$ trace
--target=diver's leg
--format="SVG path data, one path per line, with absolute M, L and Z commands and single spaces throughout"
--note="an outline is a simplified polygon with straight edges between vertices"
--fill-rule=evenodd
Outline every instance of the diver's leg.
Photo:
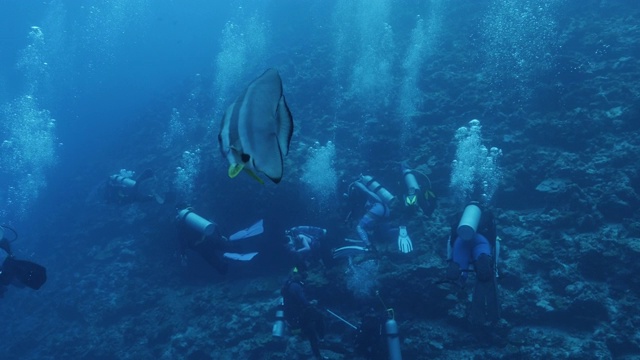
M 313 354 L 315 358 L 322 359 L 320 352 L 319 347 L 319 341 L 318 336 L 316 332 L 315 323 L 310 317 L 310 313 L 308 311 L 302 320 L 301 327 L 302 332 L 309 342 Z
M 206 262 L 217 270 L 220 274 L 225 275 L 228 271 L 228 263 L 219 255 L 219 251 L 215 244 L 211 240 L 205 239 L 204 241 L 200 242 L 193 247 L 193 250 L 200 254 L 200 255 Z
M 466 272 L 469 268 L 471 262 L 472 252 L 471 245 L 469 241 L 465 241 L 457 237 L 453 245 L 452 253 L 452 257 L 447 274 L 447 278 L 450 280 L 460 280 L 460 282 L 464 282 L 467 278 L 467 274 Z M 456 274 L 456 269 L 457 271 L 457 277 Z
M 322 313 L 316 308 L 313 309 L 314 315 L 315 330 L 319 339 L 323 339 L 325 335 L 325 330 L 324 317 Z
M 480 324 L 486 321 L 497 321 L 499 318 L 499 306 L 495 276 L 493 268 L 493 260 L 489 255 L 484 253 L 480 255 L 475 263 L 476 279 L 476 283 L 473 294 L 470 318 L 471 322 Z
M 365 226 L 362 225 L 364 219 L 359 222 L 356 228 L 358 235 L 364 244 L 365 247 L 369 247 L 371 245 Z

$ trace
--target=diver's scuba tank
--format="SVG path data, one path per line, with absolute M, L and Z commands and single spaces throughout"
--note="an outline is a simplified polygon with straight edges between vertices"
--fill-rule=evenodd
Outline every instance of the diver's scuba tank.
M 205 236 L 209 236 L 213 234 L 215 230 L 216 225 L 208 220 L 193 212 L 191 208 L 187 207 L 179 211 L 178 216 L 178 220 L 184 222 L 188 226 L 194 230 L 198 231 L 201 235 Z
M 286 328 L 286 324 L 284 318 L 284 303 L 281 297 L 277 308 L 275 317 L 275 321 L 272 328 L 272 335 L 275 337 L 282 337 L 284 334 Z
M 405 206 L 418 205 L 418 195 L 416 195 L 420 193 L 420 187 L 417 180 L 413 170 L 405 167 L 403 170 L 403 176 L 405 184 L 407 188 L 407 193 L 405 197 Z
M 136 186 L 136 181 L 130 178 L 119 175 L 111 175 L 109 179 L 113 182 L 111 183 L 127 188 L 132 188 Z
M 391 318 L 386 321 L 385 326 L 385 332 L 387 337 L 387 341 L 389 356 L 389 360 L 401 360 L 402 358 L 400 346 L 398 326 L 394 318 Z
M 382 201 L 387 205 L 390 205 L 395 198 L 396 197 L 392 194 L 371 176 L 367 175 L 363 175 L 359 181 L 365 186 L 367 190 L 374 194 Z
M 388 308 L 384 302 L 378 291 L 376 291 L 376 295 L 386 310 L 388 319 L 385 323 L 385 333 L 387 338 L 388 358 L 390 360 L 401 360 L 402 358 L 400 346 L 399 334 L 398 325 L 395 320 L 394 311 L 392 308 Z
M 459 223 L 457 229 L 457 233 L 460 238 L 464 240 L 469 240 L 474 237 L 478 227 L 481 218 L 482 212 L 479 206 L 475 203 L 471 203 L 466 206 Z

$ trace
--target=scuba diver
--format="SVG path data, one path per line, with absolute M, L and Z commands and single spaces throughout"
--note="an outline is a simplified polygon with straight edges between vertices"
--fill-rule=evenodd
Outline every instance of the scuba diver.
M 398 247 L 401 252 L 406 253 L 413 251 L 413 245 L 405 227 L 391 228 L 389 221 L 391 209 L 397 201 L 394 195 L 391 193 L 370 176 L 366 175 L 361 177 L 349 185 L 348 192 L 345 196 L 348 200 L 352 209 L 360 208 L 364 202 L 364 212 L 357 224 L 356 229 L 359 239 L 355 241 L 347 239 L 347 241 L 358 244 L 334 249 L 333 254 L 334 258 L 353 255 L 360 252 L 366 252 L 374 249 L 369 235 L 381 235 L 396 234 L 398 241 Z M 355 210 L 351 210 L 347 216 L 346 222 L 350 221 Z
M 326 255 L 324 250 L 327 246 L 323 246 L 323 240 L 327 233 L 326 229 L 318 227 L 302 225 L 293 227 L 285 231 L 285 235 L 287 238 L 287 249 L 292 256 L 295 258 L 296 266 L 306 270 L 309 264 L 315 260 L 319 260 L 324 263 L 326 259 Z
M 355 339 L 355 349 L 356 353 L 368 360 L 387 360 L 387 349 L 385 340 L 384 325 L 386 318 L 386 311 L 384 312 L 377 311 L 373 308 L 370 308 L 362 314 L 360 324 Z
M 115 174 L 110 176 L 106 183 L 104 191 L 104 197 L 107 202 L 119 205 L 152 201 L 156 201 L 158 204 L 162 204 L 166 201 L 163 197 L 157 194 L 154 188 L 154 180 L 155 178 L 153 170 L 147 169 L 139 176 L 133 180 L 133 172 L 122 169 L 119 174 Z
M 390 206 L 395 200 L 395 196 L 393 195 L 370 176 L 363 176 L 361 175 L 359 179 L 353 182 L 349 187 L 347 197 L 354 207 L 362 206 L 364 200 L 364 213 L 356 226 L 356 231 L 364 247 L 368 248 L 372 246 L 369 235 L 369 233 L 377 230 L 384 225 L 388 225 L 390 214 Z M 347 220 L 351 217 L 353 211 L 348 214 Z
M 294 330 L 299 330 L 304 337 L 309 341 L 313 354 L 316 359 L 327 359 L 321 355 L 319 347 L 320 339 L 324 337 L 324 321 L 323 314 L 317 309 L 317 300 L 308 300 L 304 288 L 304 281 L 306 278 L 306 273 L 294 268 L 289 278 L 282 287 L 281 292 L 283 301 L 284 317 L 289 328 Z
M 8 285 L 12 285 L 19 288 L 28 287 L 35 290 L 40 289 L 47 279 L 46 272 L 46 268 L 38 264 L 29 261 L 16 259 L 14 254 L 12 253 L 10 244 L 17 239 L 17 232 L 11 227 L 4 225 L 0 225 L 0 248 L 6 252 L 7 256 L 2 264 L 0 268 L 0 297 L 3 297 Z M 7 230 L 12 232 L 14 236 L 11 241 L 4 236 Z
M 225 275 L 228 271 L 228 260 L 245 261 L 251 261 L 259 252 L 240 253 L 234 252 L 227 252 L 236 244 L 236 241 L 246 239 L 263 233 L 263 221 L 260 220 L 248 228 L 239 231 L 228 237 L 223 236 L 220 232 L 219 227 L 216 223 L 209 221 L 195 213 L 191 208 L 187 207 L 179 211 L 177 218 L 178 222 L 181 257 L 182 263 L 186 265 L 186 250 L 189 249 L 199 254 L 206 262 L 217 270 L 221 275 Z
M 462 286 L 466 282 L 469 272 L 475 272 L 476 279 L 469 316 L 472 324 L 482 324 L 487 321 L 494 322 L 498 321 L 500 317 L 500 307 L 498 299 L 496 279 L 497 275 L 496 265 L 499 252 L 499 243 L 496 233 L 496 226 L 493 212 L 487 209 L 482 210 L 477 203 L 470 203 L 462 213 L 457 214 L 452 223 L 451 233 L 448 243 L 448 260 L 449 264 L 446 276 L 448 280 Z
M 384 313 L 377 311 L 370 306 L 362 315 L 360 327 L 357 328 L 357 332 L 355 340 L 355 349 L 357 353 L 369 360 L 401 360 L 402 358 L 398 324 L 395 318 L 395 312 L 393 308 L 387 307 L 382 298 L 379 291 L 376 291 L 376 295 L 380 301 L 384 308 Z

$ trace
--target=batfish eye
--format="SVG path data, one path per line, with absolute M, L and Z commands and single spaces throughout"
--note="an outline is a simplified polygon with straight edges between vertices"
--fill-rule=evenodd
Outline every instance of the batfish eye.
M 245 153 L 244 152 L 241 156 L 241 158 L 242 162 L 246 163 L 249 162 L 250 158 L 250 155 Z

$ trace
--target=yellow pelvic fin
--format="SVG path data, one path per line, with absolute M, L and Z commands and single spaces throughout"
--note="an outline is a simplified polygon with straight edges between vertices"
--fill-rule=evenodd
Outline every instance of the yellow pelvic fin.
M 240 172 L 244 167 L 244 165 L 242 164 L 233 164 L 229 166 L 228 172 L 228 176 L 231 178 L 235 178 Z

